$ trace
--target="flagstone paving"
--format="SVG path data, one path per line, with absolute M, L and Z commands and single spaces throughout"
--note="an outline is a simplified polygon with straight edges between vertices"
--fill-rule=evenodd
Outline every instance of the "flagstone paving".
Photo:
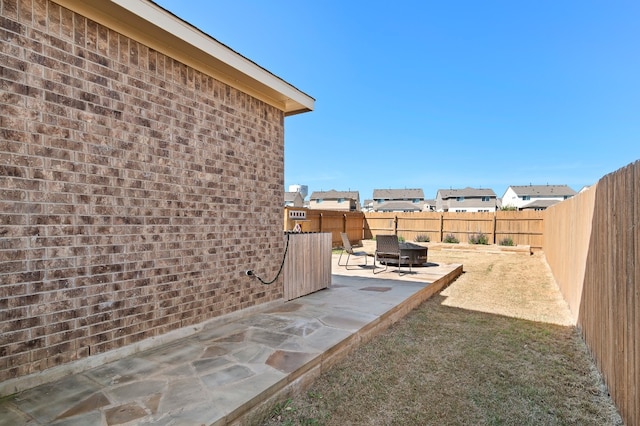
M 307 374 L 312 376 L 346 354 L 351 347 L 397 320 L 461 273 L 462 265 L 435 265 L 413 268 L 413 274 L 399 274 L 392 268 L 387 272 L 374 276 L 368 267 L 348 271 L 338 266 L 334 255 L 332 282 L 329 288 L 255 313 L 222 325 L 207 327 L 195 334 L 149 350 L 0 399 L 0 425 L 114 425 L 118 424 L 189 425 L 224 425 L 245 421 L 254 409 L 292 386 L 299 386 Z

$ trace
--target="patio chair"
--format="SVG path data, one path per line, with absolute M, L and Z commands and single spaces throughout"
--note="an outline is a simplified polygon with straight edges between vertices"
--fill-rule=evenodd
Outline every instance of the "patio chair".
M 348 264 L 349 259 L 351 255 L 358 256 L 365 256 L 365 264 L 360 266 L 367 266 L 367 261 L 368 253 L 361 251 L 354 251 L 347 234 L 343 232 L 340 233 L 342 239 L 343 245 L 343 249 L 340 255 L 338 262 L 338 266 L 343 266 L 347 269 L 349 269 Z M 342 257 L 345 252 L 347 253 L 345 264 L 340 263 Z
M 386 271 L 389 263 L 398 263 L 398 272 L 401 272 L 402 262 L 409 263 L 409 272 L 411 272 L 412 265 L 410 256 L 403 256 L 401 253 L 397 235 L 376 235 L 376 248 L 374 258 L 374 263 L 373 274 Z M 382 271 L 376 272 L 376 261 L 384 263 L 385 267 Z

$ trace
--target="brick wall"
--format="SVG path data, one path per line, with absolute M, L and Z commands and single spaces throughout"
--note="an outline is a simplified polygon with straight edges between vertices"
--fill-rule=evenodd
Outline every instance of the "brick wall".
M 131 344 L 215 317 L 282 297 L 282 281 L 266 288 L 242 273 L 250 268 L 269 278 L 277 273 L 284 247 L 282 216 L 284 145 L 283 112 L 47 0 L 0 0 L 0 382 Z

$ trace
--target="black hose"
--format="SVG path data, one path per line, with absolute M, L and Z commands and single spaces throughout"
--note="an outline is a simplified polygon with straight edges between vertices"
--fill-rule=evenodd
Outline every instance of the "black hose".
M 273 280 L 269 281 L 265 281 L 260 277 L 254 274 L 251 270 L 247 271 L 247 275 L 252 276 L 253 276 L 257 279 L 264 285 L 269 285 L 275 282 L 278 278 L 283 270 L 288 250 L 289 242 L 289 233 L 286 233 L 287 237 L 285 249 L 279 271 L 278 272 Z

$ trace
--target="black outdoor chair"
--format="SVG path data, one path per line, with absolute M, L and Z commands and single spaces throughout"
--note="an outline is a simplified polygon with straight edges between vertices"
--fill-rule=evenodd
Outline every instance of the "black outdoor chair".
M 376 235 L 376 248 L 374 258 L 374 266 L 373 270 L 374 274 L 386 271 L 389 263 L 398 263 L 398 272 L 403 271 L 401 269 L 403 261 L 409 264 L 409 272 L 411 272 L 411 260 L 410 256 L 402 256 L 397 236 L 395 235 Z M 376 261 L 384 263 L 385 267 L 382 271 L 376 272 Z

